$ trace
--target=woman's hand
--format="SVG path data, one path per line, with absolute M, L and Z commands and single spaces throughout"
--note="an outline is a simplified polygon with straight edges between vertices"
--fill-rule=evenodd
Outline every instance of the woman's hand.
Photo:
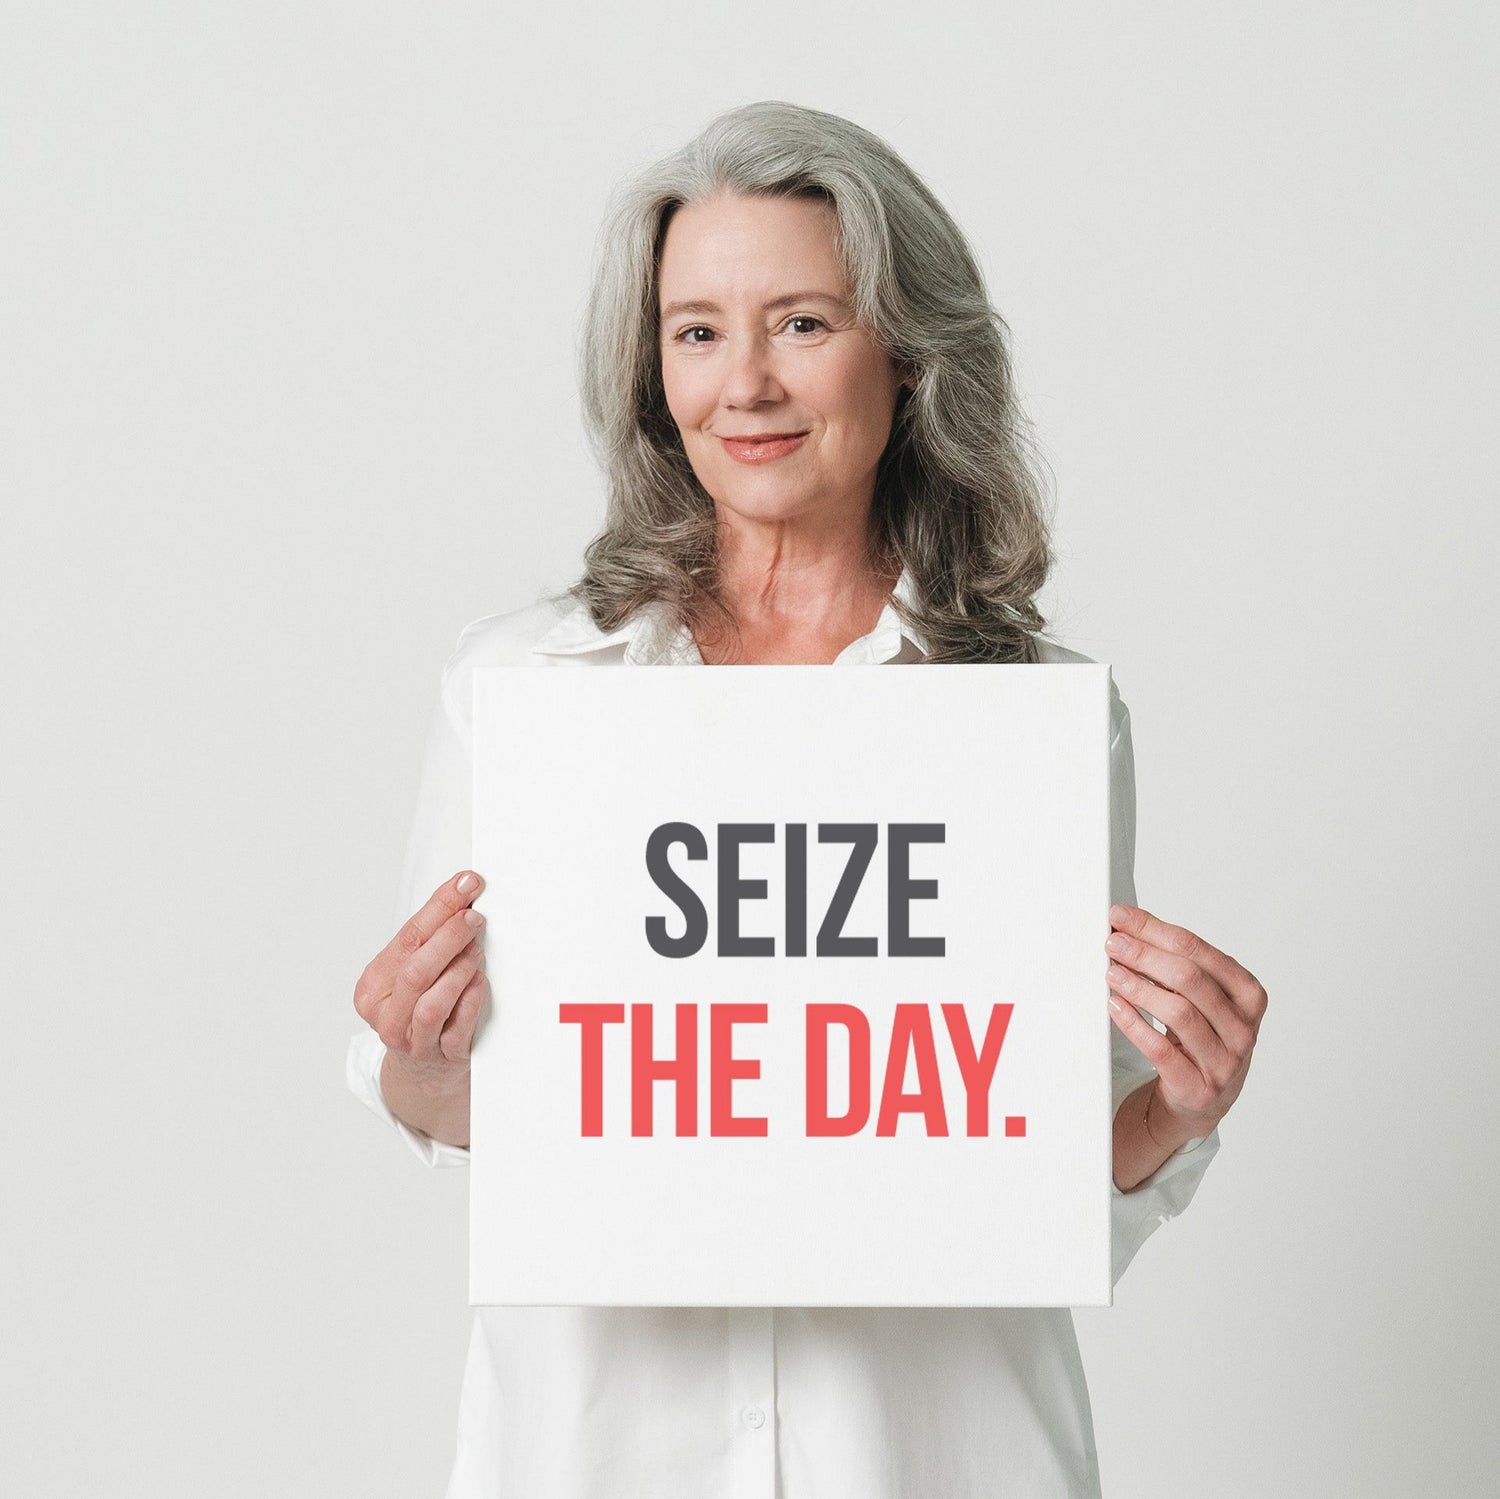
M 1104 945 L 1113 961 L 1106 975 L 1110 990 L 1109 1007 L 1116 1026 L 1156 1068 L 1158 1077 L 1120 1107 L 1124 1117 L 1134 1102 L 1140 1124 L 1162 1159 L 1193 1138 L 1207 1136 L 1227 1112 L 1242 1088 L 1268 1001 L 1264 988 L 1242 965 L 1188 930 L 1165 923 L 1143 909 L 1116 905 L 1110 911 L 1111 934 Z M 1146 1011 L 1169 1027 L 1163 1036 L 1139 1012 Z
M 476 1026 L 488 990 L 482 939 L 485 917 L 469 908 L 484 884 L 474 871 L 464 871 L 445 882 L 367 966 L 354 989 L 354 1008 L 379 1035 L 386 1048 L 380 1085 L 389 1109 L 404 1122 L 438 1140 L 467 1148 L 469 1132 L 469 1057 Z

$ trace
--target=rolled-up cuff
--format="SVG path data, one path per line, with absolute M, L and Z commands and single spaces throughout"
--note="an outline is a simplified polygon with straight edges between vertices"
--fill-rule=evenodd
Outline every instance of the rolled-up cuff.
M 351 1038 L 347 1056 L 346 1081 L 351 1092 L 401 1136 L 411 1150 L 429 1167 L 467 1165 L 471 1156 L 467 1149 L 439 1141 L 407 1125 L 393 1114 L 384 1099 L 379 1080 L 385 1053 L 384 1044 L 373 1030 L 365 1028 Z
M 1190 1141 L 1167 1158 L 1155 1172 L 1129 1191 L 1123 1192 L 1111 1180 L 1112 1258 L 1113 1281 L 1117 1283 L 1147 1237 L 1186 1209 L 1220 1143 L 1217 1129 L 1207 1137 Z

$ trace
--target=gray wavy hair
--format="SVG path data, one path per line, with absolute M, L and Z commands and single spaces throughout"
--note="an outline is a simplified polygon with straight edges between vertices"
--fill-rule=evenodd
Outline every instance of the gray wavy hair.
M 878 466 L 871 515 L 870 561 L 878 568 L 907 571 L 916 603 L 893 602 L 904 623 L 920 636 L 929 661 L 1033 662 L 1044 620 L 1034 601 L 1052 562 L 1040 462 L 1014 388 L 1006 324 L 988 301 L 980 270 L 959 228 L 918 175 L 879 137 L 841 117 L 785 102 L 765 100 L 722 113 L 684 147 L 645 169 L 617 191 L 603 226 L 581 347 L 580 386 L 590 442 L 609 480 L 606 525 L 585 550 L 585 575 L 573 589 L 602 629 L 614 629 L 647 603 L 664 606 L 676 623 L 734 627 L 717 593 L 718 524 L 712 500 L 695 476 L 666 402 L 660 364 L 657 269 L 667 226 L 675 208 L 724 194 L 812 197 L 829 203 L 836 218 L 835 238 L 858 318 L 914 383 L 898 394 L 890 439 Z

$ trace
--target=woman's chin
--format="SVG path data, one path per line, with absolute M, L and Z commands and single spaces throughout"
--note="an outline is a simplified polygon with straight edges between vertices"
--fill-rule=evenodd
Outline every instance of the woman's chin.
M 716 507 L 721 519 L 729 523 L 763 526 L 789 524 L 810 520 L 818 514 L 818 507 L 802 495 L 791 496 L 784 493 L 756 495 L 735 494 L 731 497 L 716 497 Z
M 834 517 L 827 497 L 805 483 L 790 483 L 767 473 L 748 483 L 737 475 L 738 482 L 716 484 L 708 488 L 721 518 L 730 523 L 737 521 L 753 525 L 766 525 L 808 522 L 823 527 Z

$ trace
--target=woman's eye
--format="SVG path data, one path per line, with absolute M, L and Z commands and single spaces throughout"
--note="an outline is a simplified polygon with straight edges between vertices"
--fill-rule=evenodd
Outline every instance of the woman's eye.
M 692 345 L 705 345 L 715 340 L 716 335 L 713 329 L 703 325 L 690 325 L 679 330 L 673 337 L 676 342 Z M 822 319 L 811 315 L 797 315 L 788 319 L 784 327 L 795 335 L 806 336 L 825 330 L 826 325 Z

